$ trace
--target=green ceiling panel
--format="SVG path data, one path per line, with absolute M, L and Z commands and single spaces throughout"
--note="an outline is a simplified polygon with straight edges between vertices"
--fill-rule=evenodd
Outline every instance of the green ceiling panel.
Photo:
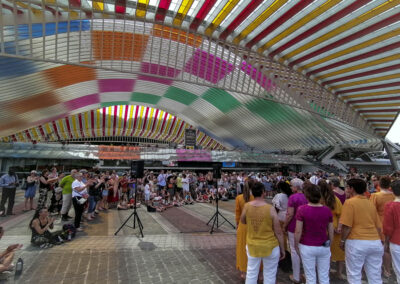
M 171 86 L 172 87 L 169 87 L 167 91 L 164 95 L 164 97 L 174 100 L 186 105 L 189 105 L 198 98 L 197 97 L 195 94 L 189 92 L 182 89 Z
M 220 110 L 224 113 L 226 113 L 240 106 L 240 102 L 227 92 L 223 90 L 215 88 L 211 88 L 205 92 L 202 96 L 202 98 L 210 103 Z
M 148 104 L 152 104 L 156 105 L 161 98 L 162 97 L 154 95 L 146 93 L 145 93 L 134 92 L 131 97 L 131 101 L 138 102 L 146 103 Z
M 246 104 L 247 108 L 254 113 L 259 115 L 272 124 L 280 123 L 285 122 L 296 122 L 298 119 L 299 121 L 303 118 L 299 114 L 288 107 L 282 105 L 278 103 L 272 101 L 261 99 L 254 99 Z M 288 116 L 288 112 L 291 114 Z
M 113 101 L 111 102 L 103 102 L 101 103 L 101 107 L 106 107 L 118 105 L 126 105 L 128 104 L 129 106 L 130 102 L 126 101 Z

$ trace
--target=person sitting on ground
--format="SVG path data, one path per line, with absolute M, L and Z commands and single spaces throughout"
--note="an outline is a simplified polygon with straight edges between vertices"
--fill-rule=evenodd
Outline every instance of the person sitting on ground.
M 54 228 L 54 222 L 55 218 L 51 218 L 46 207 L 42 207 L 37 210 L 29 224 L 29 228 L 32 230 L 31 243 L 35 246 L 42 248 L 47 248 L 51 247 L 55 244 L 60 244 L 63 242 L 57 233 L 53 234 L 48 230 Z
M 196 202 L 203 203 L 207 201 L 204 199 L 202 194 L 198 194 L 196 200 Z
M 217 189 L 219 199 L 221 199 L 223 195 L 224 193 L 225 195 L 226 190 L 222 184 L 219 184 L 218 187 L 218 191 Z
M 157 196 L 153 198 L 151 198 L 151 199 L 147 205 L 147 211 L 150 212 L 161 212 L 165 210 L 166 209 L 161 203 L 162 198 L 161 196 Z
M 169 192 L 164 188 L 163 188 L 160 193 L 161 196 L 164 201 L 164 203 L 168 203 L 168 202 L 170 198 Z
M 191 192 L 186 192 L 184 203 L 187 204 L 191 204 L 191 206 L 194 202 L 192 197 L 190 193 Z
M 134 207 L 134 203 L 128 203 L 126 200 L 122 199 L 121 199 L 118 204 L 117 206 L 117 210 L 125 210 L 132 209 Z
M 179 198 L 175 198 L 174 196 L 173 203 L 172 202 L 173 206 L 178 207 L 183 206 L 184 204 L 184 202 Z
M 217 191 L 217 190 L 213 184 L 209 190 L 209 200 L 211 204 L 215 199 L 216 201 Z
M 0 253 L 0 273 L 1 273 L 13 270 L 14 266 L 13 261 L 14 255 L 16 250 L 20 249 L 22 246 L 22 244 L 13 244 L 9 246 L 8 245 L 7 249 Z M 4 230 L 3 227 L 0 227 L 0 240 L 4 234 Z

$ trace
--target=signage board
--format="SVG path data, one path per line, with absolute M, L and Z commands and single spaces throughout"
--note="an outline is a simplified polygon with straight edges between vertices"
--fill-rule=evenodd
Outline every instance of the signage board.
M 185 147 L 193 147 L 193 149 L 196 145 L 196 129 L 185 129 Z

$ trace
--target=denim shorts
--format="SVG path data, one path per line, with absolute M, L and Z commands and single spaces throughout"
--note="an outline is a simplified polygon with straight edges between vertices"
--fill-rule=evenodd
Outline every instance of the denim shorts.
M 104 197 L 108 196 L 109 192 L 108 190 L 103 190 L 102 193 L 103 198 Z

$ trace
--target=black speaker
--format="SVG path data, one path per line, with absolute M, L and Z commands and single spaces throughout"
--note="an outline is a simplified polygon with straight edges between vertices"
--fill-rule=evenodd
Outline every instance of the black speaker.
M 222 178 L 221 177 L 221 172 L 222 164 L 220 163 L 214 163 L 213 166 L 213 178 L 218 179 Z
M 137 161 L 132 161 L 131 164 L 131 175 L 136 178 L 143 178 L 144 172 L 144 162 L 143 160 L 139 160 Z

